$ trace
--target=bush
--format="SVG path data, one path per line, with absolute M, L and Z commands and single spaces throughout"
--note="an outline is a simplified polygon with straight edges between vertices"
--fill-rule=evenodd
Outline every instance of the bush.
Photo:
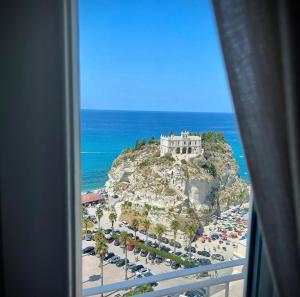
M 149 140 L 148 143 L 151 144 L 156 144 L 157 142 L 154 137 L 153 135 Z
M 136 246 L 140 247 L 142 249 L 149 251 L 150 253 L 154 253 L 158 255 L 160 255 L 165 258 L 169 258 L 169 259 L 178 263 L 181 265 L 185 266 L 189 266 L 193 264 L 192 263 L 188 261 L 182 260 L 181 258 L 174 255 L 170 253 L 146 245 L 137 241 L 132 240 L 132 243 Z
M 182 159 L 181 162 L 181 164 L 187 164 L 187 161 L 184 159 Z
M 129 148 L 127 148 L 122 152 L 124 153 L 128 153 L 132 152 L 132 149 L 128 147 Z
M 224 134 L 221 132 L 206 132 L 208 133 L 203 133 L 201 134 L 202 138 L 202 141 L 205 142 L 215 143 L 216 142 L 223 142 L 224 140 Z
M 166 153 L 163 157 L 164 159 L 168 161 L 173 162 L 176 160 L 173 158 L 171 153 Z
M 130 243 L 134 244 L 135 246 L 139 247 L 144 250 L 146 250 L 151 253 L 155 253 L 156 255 L 160 255 L 165 258 L 167 258 L 180 264 L 181 265 L 185 266 L 189 266 L 193 265 L 193 263 L 188 261 L 183 260 L 179 257 L 167 252 L 155 248 L 150 246 L 148 246 L 140 242 L 133 239 L 130 239 L 129 242 Z M 120 235 L 116 235 L 116 234 L 111 237 L 115 238 L 115 239 L 120 237 Z
M 148 292 L 154 291 L 153 290 L 153 289 L 151 285 L 147 284 L 143 285 L 142 285 L 135 288 L 131 290 L 122 296 L 124 297 L 128 297 L 141 294 Z
M 151 163 L 149 158 L 148 158 L 144 160 L 139 164 L 140 169 L 141 168 L 151 165 L 149 164 Z
M 214 164 L 210 162 L 205 163 L 203 166 L 202 164 L 202 168 L 207 170 L 209 174 L 210 174 L 214 177 L 218 176 L 217 175 L 217 171 Z
M 140 141 L 136 141 L 136 142 L 134 150 L 139 150 L 143 148 L 146 144 L 146 140 L 142 140 Z

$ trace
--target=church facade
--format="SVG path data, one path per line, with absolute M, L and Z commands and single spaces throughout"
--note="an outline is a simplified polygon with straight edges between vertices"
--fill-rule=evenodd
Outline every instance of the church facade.
M 185 131 L 181 132 L 180 136 L 172 135 L 167 136 L 161 135 L 160 140 L 160 155 L 162 156 L 166 154 L 167 153 L 171 153 L 173 157 L 174 156 L 194 157 L 198 155 L 203 153 L 203 151 L 201 141 L 201 136 L 198 136 L 190 135 L 188 131 Z

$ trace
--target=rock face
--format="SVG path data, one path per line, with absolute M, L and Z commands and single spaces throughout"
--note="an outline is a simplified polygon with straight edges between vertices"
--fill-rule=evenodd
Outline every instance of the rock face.
M 203 210 L 213 210 L 218 208 L 220 210 L 231 205 L 236 205 L 248 200 L 249 190 L 248 186 L 244 181 L 240 179 L 237 173 L 238 168 L 230 147 L 223 138 L 222 134 L 209 132 L 202 135 L 202 143 L 204 150 L 204 154 L 195 157 L 188 160 L 182 160 L 167 154 L 161 157 L 158 143 L 153 140 L 146 144 L 142 142 L 133 149 L 127 149 L 115 160 L 109 173 L 109 178 L 105 186 L 110 195 L 117 194 L 124 201 L 130 201 L 137 205 L 143 206 L 147 204 L 155 208 L 164 210 L 164 215 L 167 211 L 184 214 L 188 208 L 192 208 L 199 213 Z

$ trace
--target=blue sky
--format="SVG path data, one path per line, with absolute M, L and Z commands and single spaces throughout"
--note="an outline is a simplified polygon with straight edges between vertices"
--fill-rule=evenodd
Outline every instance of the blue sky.
M 232 112 L 231 100 L 220 47 L 210 1 L 204 0 L 79 0 L 80 63 L 81 95 L 81 108 L 88 109 L 121 110 L 183 111 L 214 112 Z

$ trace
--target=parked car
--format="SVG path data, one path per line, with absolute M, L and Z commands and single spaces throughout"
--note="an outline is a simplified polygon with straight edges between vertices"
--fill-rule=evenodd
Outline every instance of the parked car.
M 86 241 L 92 241 L 93 239 L 93 238 L 92 234 L 87 234 L 86 237 Z
M 176 248 L 180 248 L 183 246 L 178 242 L 171 241 L 170 244 L 170 245 L 174 247 L 175 246 Z
M 179 257 L 180 255 L 181 257 L 182 253 L 181 251 L 178 251 L 174 253 L 174 255 Z
M 114 256 L 116 255 L 112 252 L 110 252 L 108 253 L 107 254 L 104 258 L 105 262 L 106 261 L 113 257 Z
M 106 239 L 108 243 L 112 243 L 115 239 L 111 236 L 107 237 L 106 238 Z
M 211 257 L 213 260 L 224 261 L 225 259 L 223 255 L 219 254 L 212 254 Z
M 168 244 L 169 243 L 169 239 L 165 237 L 162 237 L 161 240 L 163 243 Z
M 156 258 L 156 254 L 154 253 L 149 253 L 148 258 L 149 260 L 153 260 L 151 259 L 155 260 Z
M 131 272 L 133 272 L 133 273 L 144 267 L 143 265 L 138 265 L 134 266 L 132 269 L 131 267 Z
M 136 264 L 134 263 L 127 263 L 127 267 L 129 271 L 130 270 L 136 266 Z
M 147 234 L 147 231 L 143 229 L 142 228 L 139 232 L 145 235 Z
M 166 251 L 164 252 L 169 252 L 171 249 L 169 247 L 165 246 L 161 246 L 160 249 L 161 250 Z
M 117 199 L 119 196 L 117 194 L 115 194 L 111 196 L 113 197 L 111 198 Z
M 200 265 L 210 265 L 211 263 L 210 259 L 202 258 L 200 258 L 196 260 Z
M 150 246 L 152 246 L 152 241 L 148 240 L 146 242 L 145 240 L 145 245 Z
M 180 264 L 174 261 L 173 261 L 171 265 L 172 270 L 173 269 L 177 269 L 180 268 Z
M 117 262 L 116 263 L 117 268 L 118 267 L 122 267 L 123 266 L 127 263 L 129 263 L 129 261 L 127 258 L 127 262 L 125 259 L 121 259 Z
M 159 264 L 163 262 L 165 258 L 163 256 L 159 255 L 157 255 L 155 261 L 155 263 Z
M 172 262 L 168 257 L 165 261 L 165 265 L 168 266 L 169 266 L 173 263 Z
M 217 234 L 213 234 L 212 236 L 211 234 L 211 239 L 214 240 L 215 240 L 219 239 L 219 235 Z
M 108 228 L 109 229 L 105 229 L 104 232 L 106 234 L 110 234 L 112 231 L 112 229 Z
M 205 257 L 210 257 L 210 253 L 207 251 L 198 251 L 197 254 Z
M 179 295 L 179 297 L 204 297 L 208 296 L 206 294 L 206 290 L 202 288 L 199 288 L 201 289 L 190 291 L 188 291 L 183 294 Z
M 141 250 L 140 256 L 141 254 L 142 257 L 146 257 L 148 255 L 148 251 L 146 250 Z
M 153 244 L 152 242 L 152 247 L 157 248 L 159 247 L 159 244 L 155 242 Z
M 135 277 L 137 278 L 142 278 L 150 276 L 152 276 L 154 275 L 150 272 L 149 272 L 145 274 L 140 274 Z M 154 282 L 149 284 L 152 286 L 156 286 L 159 284 L 156 282 Z
M 89 255 L 96 255 L 96 252 L 94 248 L 93 250 L 89 252 Z M 99 257 L 99 256 L 98 255 L 98 257 Z
M 194 253 L 196 253 L 196 248 L 192 246 L 191 248 L 191 252 Z M 189 247 L 185 247 L 184 250 L 188 252 L 189 251 Z
M 157 236 L 154 234 L 151 233 L 148 235 L 150 238 L 157 239 Z
M 122 232 L 121 231 L 117 229 L 118 230 L 115 230 L 111 233 L 115 235 L 120 235 Z
M 144 267 L 136 271 L 136 275 L 145 274 L 150 272 L 149 268 Z
M 184 254 L 180 256 L 180 259 L 184 261 L 188 260 L 189 256 L 186 254 Z
M 208 277 L 209 275 L 210 274 L 206 271 L 204 272 L 198 273 L 197 276 L 200 277 Z
M 82 250 L 83 255 L 84 254 L 86 254 L 91 252 L 95 249 L 94 248 L 93 246 L 89 246 L 85 248 Z
M 139 247 L 135 247 L 133 251 L 134 254 L 139 254 L 141 250 L 141 248 Z
M 115 239 L 114 244 L 116 246 L 120 246 L 120 242 L 119 239 Z
M 108 260 L 108 262 L 113 264 L 120 260 L 120 257 L 118 256 L 114 256 Z

